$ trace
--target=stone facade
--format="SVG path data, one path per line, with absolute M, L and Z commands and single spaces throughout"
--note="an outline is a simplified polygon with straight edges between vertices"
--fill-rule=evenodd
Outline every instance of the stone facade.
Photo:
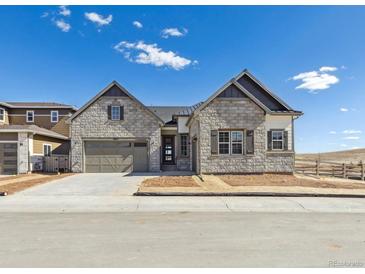
M 248 98 L 233 99 L 221 98 L 216 98 L 202 110 L 194 120 L 191 126 L 191 137 L 195 134 L 198 138 L 197 173 L 249 173 L 280 172 L 291 173 L 294 169 L 294 154 L 291 152 L 284 152 L 280 153 L 272 152 L 270 153 L 266 151 L 266 141 L 265 112 L 258 106 Z M 241 129 L 254 130 L 254 155 L 211 155 L 211 130 L 221 130 L 223 129 Z
M 158 119 L 133 100 L 126 96 L 122 97 L 118 97 L 102 96 L 80 114 L 72 120 L 71 129 L 71 154 L 72 168 L 73 172 L 82 172 L 84 164 L 83 161 L 83 139 L 90 139 L 125 138 L 135 138 L 148 140 L 149 171 L 160 171 L 160 159 L 161 131 Z M 114 121 L 108 120 L 107 107 L 112 104 L 124 106 L 124 121 Z
M 29 152 L 29 144 L 28 133 L 20 133 L 22 132 L 18 133 L 18 173 L 27 173 L 29 169 L 29 156 L 28 158 Z

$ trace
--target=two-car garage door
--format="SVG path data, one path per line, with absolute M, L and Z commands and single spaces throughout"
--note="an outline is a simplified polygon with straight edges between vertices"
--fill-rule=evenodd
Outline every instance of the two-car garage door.
M 85 172 L 92 173 L 130 172 L 135 171 L 140 172 L 149 170 L 148 169 L 147 144 L 143 142 L 110 141 L 109 141 L 84 141 L 85 155 Z

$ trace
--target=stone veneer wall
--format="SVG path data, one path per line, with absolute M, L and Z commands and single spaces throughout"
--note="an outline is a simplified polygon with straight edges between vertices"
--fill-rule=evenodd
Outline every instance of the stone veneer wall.
M 160 171 L 160 165 L 161 130 L 158 120 L 139 105 L 128 97 L 101 97 L 72 121 L 71 128 L 71 154 L 72 168 L 73 172 L 83 172 L 83 139 L 92 138 L 144 138 L 148 139 L 149 145 L 149 171 Z M 114 121 L 108 120 L 107 113 L 107 106 L 112 104 L 120 105 L 124 106 L 124 121 Z
M 235 99 L 222 99 L 216 98 L 205 108 L 201 112 L 198 117 L 200 134 L 199 138 L 200 146 L 199 150 L 200 156 L 201 173 L 251 173 L 274 172 L 293 172 L 294 160 L 294 153 L 266 153 L 266 142 L 265 115 L 263 110 L 254 103 L 249 98 Z M 221 129 L 243 129 L 254 130 L 254 155 L 211 155 L 210 136 L 212 130 L 218 130 Z
M 28 133 L 20 133 L 22 132 L 18 133 L 18 173 L 27 173 L 29 170 L 29 162 L 28 158 L 29 152 L 29 146 Z

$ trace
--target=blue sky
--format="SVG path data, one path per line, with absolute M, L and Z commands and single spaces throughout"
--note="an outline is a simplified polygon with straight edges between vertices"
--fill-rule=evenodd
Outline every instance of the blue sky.
M 110 82 L 115 79 L 129 90 L 146 105 L 190 105 L 205 99 L 231 78 L 246 68 L 295 109 L 304 111 L 305 115 L 296 121 L 296 152 L 319 152 L 364 147 L 365 117 L 364 57 L 365 51 L 365 7 L 258 7 L 248 6 L 234 7 L 204 6 L 200 7 L 156 6 L 70 6 L 63 8 L 56 6 L 1 6 L 0 13 L 0 101 L 56 101 L 81 106 Z

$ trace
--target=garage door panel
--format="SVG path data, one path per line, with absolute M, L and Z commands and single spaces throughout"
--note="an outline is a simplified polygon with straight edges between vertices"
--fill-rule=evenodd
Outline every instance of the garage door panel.
M 16 174 L 17 172 L 17 143 L 0 143 L 0 174 Z

